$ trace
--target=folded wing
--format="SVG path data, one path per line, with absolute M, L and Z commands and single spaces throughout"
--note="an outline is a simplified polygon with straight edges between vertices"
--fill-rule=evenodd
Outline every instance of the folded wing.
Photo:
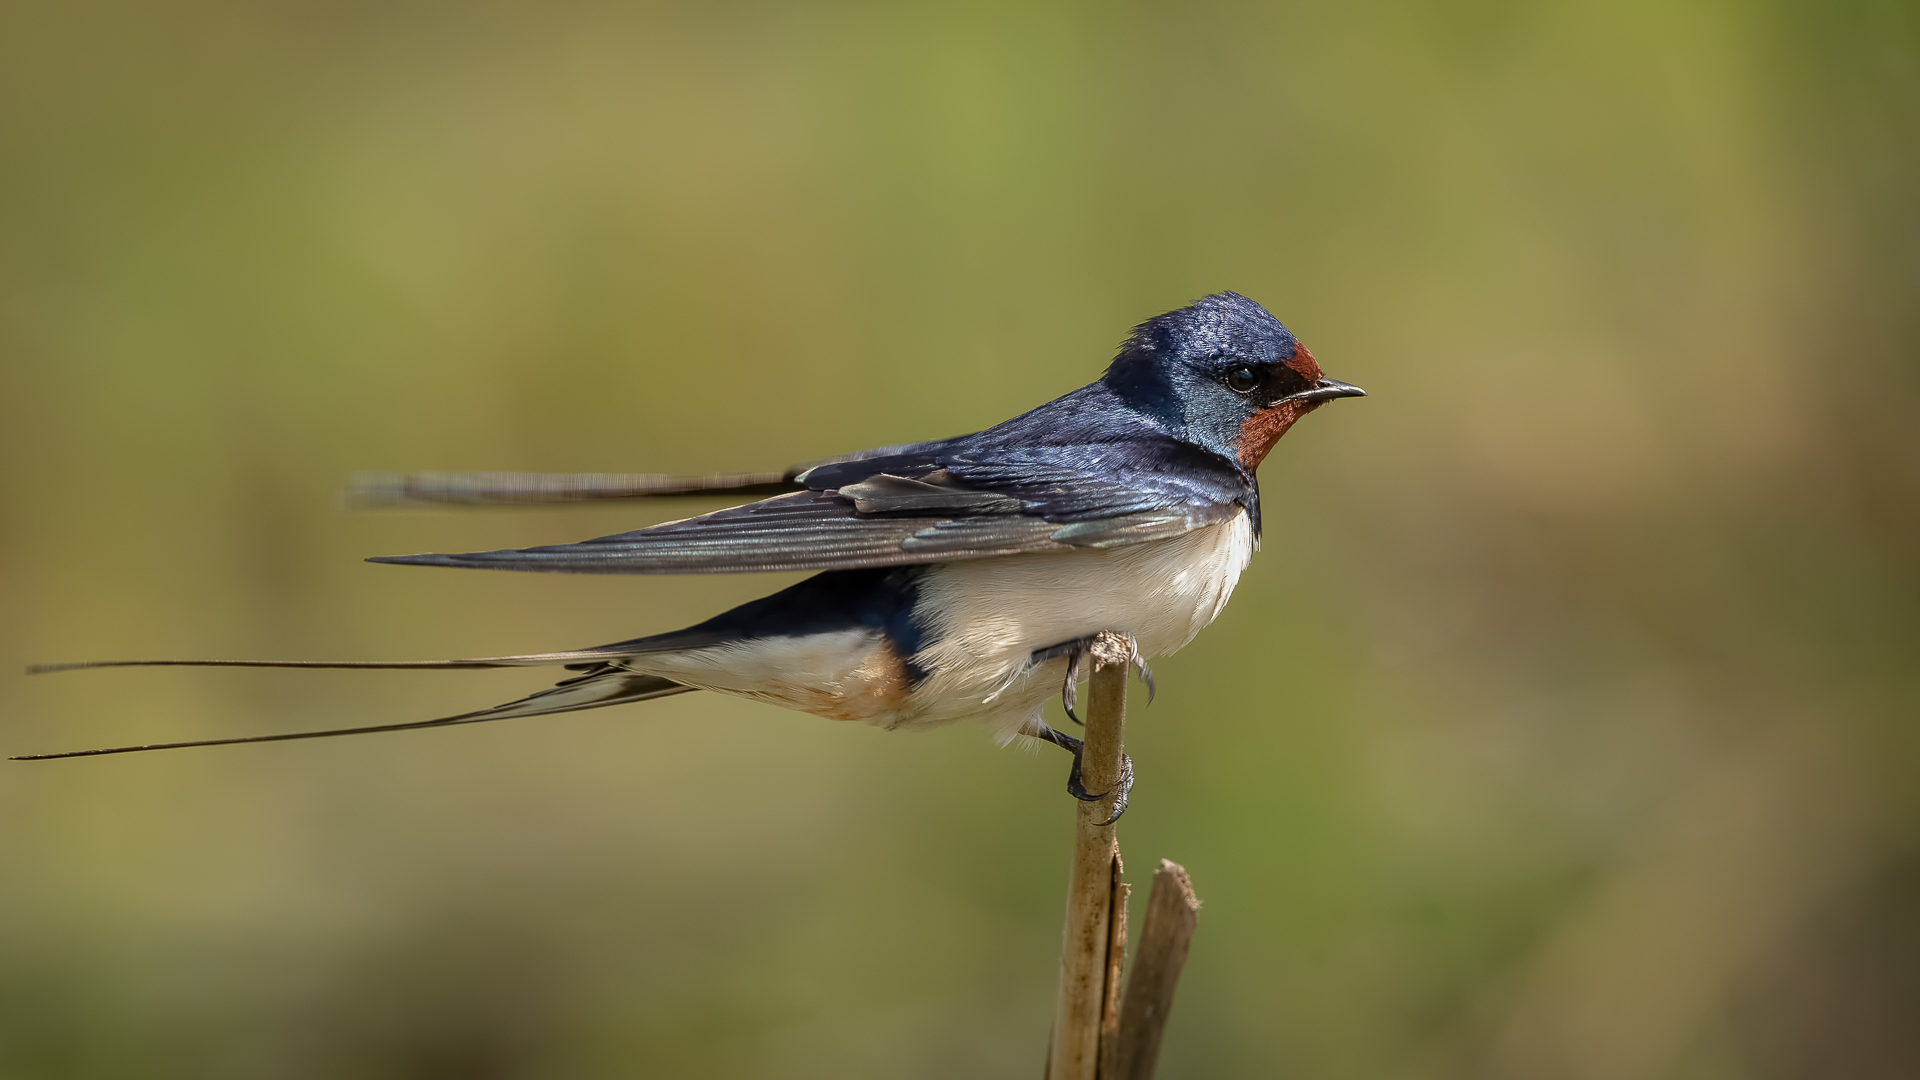
M 924 493 L 889 500 L 890 493 L 869 492 L 873 497 L 857 501 L 845 491 L 791 494 L 688 519 L 573 544 L 487 552 L 380 557 L 369 561 L 400 564 L 579 573 L 672 574 L 849 569 L 1130 544 L 1168 538 L 1230 517 L 1238 509 L 1230 505 L 1158 507 L 1076 522 L 1052 522 L 1041 516 L 1003 510 L 985 513 L 863 510 L 859 506 L 923 505 Z
M 1161 540 L 1258 510 L 1253 480 L 1237 464 L 1132 420 L 1112 420 L 1113 408 L 1089 403 L 1097 384 L 996 428 L 959 438 L 871 450 L 770 473 L 696 479 L 648 476 L 487 480 L 481 473 L 459 480 L 417 480 L 396 489 L 445 502 L 569 501 L 657 494 L 755 494 L 784 485 L 785 493 L 746 505 L 579 543 L 502 551 L 381 557 L 371 562 L 573 573 L 668 574 L 855 569 L 1133 544 Z

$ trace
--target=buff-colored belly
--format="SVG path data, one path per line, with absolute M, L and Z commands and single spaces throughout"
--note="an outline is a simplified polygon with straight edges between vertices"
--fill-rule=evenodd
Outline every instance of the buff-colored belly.
M 833 719 L 861 721 L 888 727 L 926 727 L 979 716 L 1007 736 L 1037 717 L 1064 677 L 1064 659 L 1030 667 L 1033 651 L 1110 629 L 1135 638 L 1144 657 L 1168 655 L 1187 644 L 1221 612 L 1253 550 L 1251 530 L 1244 516 L 1169 540 L 1117 548 L 980 559 L 934 565 L 921 582 L 915 616 L 926 642 L 911 662 L 928 673 L 916 686 L 909 678 L 907 664 L 884 636 L 873 630 L 849 629 L 799 637 L 751 639 L 687 652 L 633 658 L 631 667 L 694 687 L 740 696 Z
M 731 694 L 833 719 L 886 724 L 910 707 L 910 685 L 905 665 L 882 635 L 863 629 L 851 629 L 803 636 L 756 638 L 708 648 L 634 658 L 631 667 L 697 688 Z

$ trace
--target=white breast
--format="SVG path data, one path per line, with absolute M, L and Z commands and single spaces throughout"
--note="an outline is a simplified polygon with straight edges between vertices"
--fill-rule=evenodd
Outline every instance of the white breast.
M 1116 548 L 983 559 L 937 565 L 922 582 L 916 616 L 927 630 L 928 642 L 914 661 L 931 674 L 913 693 L 915 715 L 905 722 L 918 726 L 987 713 L 1003 729 L 1025 722 L 1057 688 L 1065 667 L 1062 660 L 1028 670 L 1032 651 L 1108 630 L 1132 636 L 1146 657 L 1171 654 L 1187 644 L 1222 611 L 1255 547 L 1251 526 L 1244 512 L 1230 520 L 1163 541 Z

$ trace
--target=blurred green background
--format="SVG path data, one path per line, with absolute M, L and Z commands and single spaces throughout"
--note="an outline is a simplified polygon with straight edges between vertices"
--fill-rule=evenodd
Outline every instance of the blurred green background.
M 545 684 L 543 672 L 110 671 L 26 679 L 25 663 L 124 656 L 430 658 L 577 647 L 682 626 L 792 578 L 605 579 L 369 567 L 363 555 L 568 542 L 713 507 L 712 502 L 535 512 L 343 513 L 335 494 L 355 469 L 746 470 L 983 427 L 1095 378 L 1130 324 L 1222 288 L 1263 301 L 1368 399 L 1316 414 L 1266 464 L 1267 540 L 1226 615 L 1187 652 L 1159 663 L 1160 700 L 1129 727 L 1141 783 L 1121 836 L 1137 880 L 1163 855 L 1188 865 L 1207 904 L 1162 1061 L 1164 1077 L 1613 1080 L 1920 1076 L 1920 198 L 1920 17 L 1910 2 L 952 4 L 40 3 L 0 6 L 0 749 L 8 754 L 421 718 L 492 704 Z M 1061 755 L 996 749 L 978 728 L 895 736 L 699 694 L 637 707 L 428 733 L 0 768 L 0 1078 L 1033 1077 L 1048 1033 L 1071 814 Z

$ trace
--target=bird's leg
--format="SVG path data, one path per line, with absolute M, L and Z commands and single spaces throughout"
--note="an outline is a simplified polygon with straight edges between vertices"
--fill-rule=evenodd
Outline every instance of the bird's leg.
M 1067 785 L 1068 793 L 1080 801 L 1099 801 L 1111 794 L 1115 795 L 1112 813 L 1102 826 L 1111 825 L 1125 812 L 1133 782 L 1133 768 L 1130 756 L 1122 754 L 1119 780 L 1115 791 L 1096 793 L 1088 792 L 1082 781 L 1083 741 L 1052 728 L 1048 725 L 1040 724 L 1038 734 L 1029 730 L 1029 734 L 1067 750 L 1073 757 Z
M 1091 635 L 1032 651 L 1029 662 L 1034 665 L 1064 656 L 1069 659 L 1062 687 L 1062 704 L 1068 718 L 1077 724 L 1084 725 L 1075 711 L 1078 684 L 1083 662 L 1097 635 Z M 1128 639 L 1132 647 L 1130 662 L 1148 691 L 1148 705 L 1152 704 L 1156 694 L 1156 685 L 1153 672 L 1137 648 L 1137 644 Z
M 1136 647 L 1131 662 L 1148 693 L 1148 704 L 1151 705 L 1156 695 L 1156 686 L 1154 676 L 1144 657 L 1140 655 Z
M 1124 813 L 1133 782 L 1133 767 L 1129 755 L 1121 754 L 1119 781 L 1113 791 L 1097 793 L 1088 792 L 1082 781 L 1083 741 L 1052 728 L 1037 719 L 1024 733 L 1044 740 L 1069 751 L 1074 756 L 1067 787 L 1069 793 L 1080 801 L 1098 801 L 1114 794 L 1113 814 L 1101 825 L 1111 825 Z M 1084 659 L 1092 651 L 1097 634 L 1032 651 L 1029 664 L 1037 664 L 1061 657 L 1069 658 L 1062 688 L 1062 702 L 1068 717 L 1076 723 L 1082 723 L 1075 711 L 1077 687 Z M 1156 692 L 1153 674 L 1131 638 L 1127 638 L 1127 662 L 1135 668 L 1148 690 L 1150 705 Z
M 1078 680 L 1082 661 L 1093 641 L 1093 635 L 1034 650 L 1030 655 L 1029 662 L 1030 667 L 1064 656 L 1069 659 L 1062 687 L 1062 704 L 1068 718 L 1077 724 L 1083 724 L 1075 710 Z

